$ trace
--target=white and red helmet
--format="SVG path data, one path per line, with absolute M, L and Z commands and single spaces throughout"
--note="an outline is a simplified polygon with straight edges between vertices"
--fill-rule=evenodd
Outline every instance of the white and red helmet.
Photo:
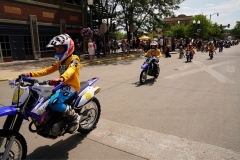
M 46 47 L 49 48 L 47 47 L 63 46 L 65 47 L 65 49 L 63 53 L 58 53 L 58 55 L 55 51 L 55 55 L 54 55 L 57 61 L 61 62 L 71 55 L 73 53 L 74 49 L 74 43 L 70 36 L 67 34 L 60 34 L 62 35 L 55 36 L 49 43 Z

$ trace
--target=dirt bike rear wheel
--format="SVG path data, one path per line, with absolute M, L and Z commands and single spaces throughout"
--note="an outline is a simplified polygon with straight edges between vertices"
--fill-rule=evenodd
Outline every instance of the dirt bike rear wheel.
M 78 132 L 86 134 L 87 133 L 91 132 L 96 126 L 99 120 L 101 112 L 101 107 L 99 102 L 97 98 L 95 97 L 94 97 L 91 102 L 82 107 L 82 109 L 76 111 L 77 113 L 83 117 L 87 117 L 84 121 L 80 122 Z
M 140 84 L 144 84 L 146 82 L 147 76 L 147 71 L 146 70 L 142 70 L 141 74 L 140 75 Z
M 18 133 L 13 143 L 9 152 L 9 154 L 7 158 L 9 160 L 22 160 L 26 159 L 27 153 L 27 144 L 25 138 L 19 133 Z M 0 133 L 0 142 L 2 139 L 2 146 L 0 146 L 0 158 L 1 160 L 4 153 L 5 149 L 7 146 L 9 139 L 10 141 L 11 135 L 6 136 L 6 135 L 9 131 L 10 134 L 10 131 L 2 130 L 1 128 Z

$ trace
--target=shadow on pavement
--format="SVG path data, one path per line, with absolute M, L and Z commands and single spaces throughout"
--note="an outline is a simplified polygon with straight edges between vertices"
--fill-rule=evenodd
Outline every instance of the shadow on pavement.
M 132 84 L 136 85 L 136 87 L 145 86 L 152 86 L 156 81 L 156 79 L 154 78 L 149 78 L 149 80 L 148 78 L 144 84 L 140 84 L 140 82 L 139 81 Z
M 39 147 L 35 149 L 32 153 L 27 156 L 27 159 L 42 159 L 40 160 L 47 159 L 69 159 L 69 154 L 68 152 L 77 147 L 77 145 L 81 144 L 81 141 L 88 135 L 84 135 L 79 133 L 80 134 L 75 134 L 64 140 L 59 141 L 51 146 L 48 145 Z

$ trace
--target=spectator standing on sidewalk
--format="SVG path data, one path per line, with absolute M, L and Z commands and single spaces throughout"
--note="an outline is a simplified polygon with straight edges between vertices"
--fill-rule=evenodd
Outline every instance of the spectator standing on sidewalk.
M 142 52 L 144 52 L 145 43 L 142 39 L 141 44 Z
M 134 51 L 136 47 L 136 40 L 134 38 L 132 41 L 132 50 Z
M 111 42 L 111 54 L 113 54 L 114 50 L 114 40 L 111 40 L 110 44 Z
M 129 40 L 126 40 L 127 52 L 127 56 L 129 56 L 130 50 L 130 44 Z
M 118 49 L 118 44 L 115 38 L 114 43 L 114 53 L 116 53 Z
M 176 39 L 174 37 L 172 40 L 172 51 L 175 51 L 176 43 Z
M 95 54 L 94 44 L 91 39 L 89 39 L 88 44 L 88 50 L 89 56 L 91 63 L 93 60 L 93 58 Z
M 161 37 L 160 40 L 160 51 L 163 51 L 164 41 L 163 42 L 163 37 Z
M 170 47 L 168 39 L 166 39 L 164 48 L 165 58 L 171 57 L 170 52 L 169 54 L 170 50 Z
M 77 39 L 75 41 L 75 51 L 76 55 L 80 57 L 80 50 L 82 42 L 78 42 L 80 41 Z
M 136 45 L 137 53 L 140 45 L 140 39 L 138 37 L 136 41 Z
M 127 44 L 125 40 L 123 39 L 122 38 L 121 44 L 122 52 L 122 56 L 124 56 L 126 54 Z
M 95 54 L 95 57 L 96 55 L 98 59 L 99 58 L 99 54 L 100 54 L 98 51 L 98 46 L 96 42 L 94 40 L 93 42 Z

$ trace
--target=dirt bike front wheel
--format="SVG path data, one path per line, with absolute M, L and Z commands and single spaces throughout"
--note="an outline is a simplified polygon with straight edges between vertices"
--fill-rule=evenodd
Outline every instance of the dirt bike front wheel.
M 140 84 L 144 84 L 146 82 L 147 76 L 147 71 L 146 70 L 142 70 L 141 74 L 140 75 Z
M 26 159 L 27 153 L 27 144 L 25 138 L 19 133 L 18 133 L 10 149 L 8 156 L 5 158 L 8 160 L 22 160 Z M 9 141 L 11 137 L 11 135 L 9 135 L 5 134 L 11 131 L 1 130 L 0 131 L 0 140 L 1 144 L 0 149 L 0 159 L 3 159 L 3 156 Z
M 78 111 L 76 112 L 81 116 L 81 120 L 83 118 L 84 120 L 80 122 L 78 132 L 86 134 L 87 133 L 91 132 L 96 126 L 99 120 L 101 112 L 101 107 L 99 102 L 97 98 L 95 97 L 94 97 L 91 102 L 90 102 L 84 106 Z
M 158 72 L 154 74 L 154 78 L 158 78 L 158 77 L 160 73 L 160 68 L 159 66 L 156 72 Z

